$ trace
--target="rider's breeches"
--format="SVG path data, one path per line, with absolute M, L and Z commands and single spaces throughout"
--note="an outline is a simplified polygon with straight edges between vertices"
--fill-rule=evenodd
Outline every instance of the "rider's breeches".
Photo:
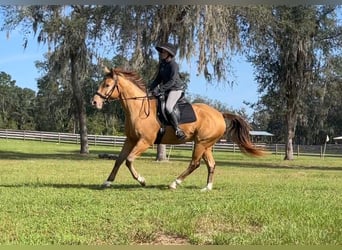
M 166 103 L 166 107 L 165 108 L 167 113 L 169 114 L 173 112 L 175 105 L 178 100 L 181 96 L 183 91 L 181 90 L 173 90 L 169 92 Z

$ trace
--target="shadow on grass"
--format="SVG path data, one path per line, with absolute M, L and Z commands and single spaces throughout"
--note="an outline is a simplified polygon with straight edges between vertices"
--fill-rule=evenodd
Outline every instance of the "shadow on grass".
M 81 160 L 87 160 L 95 157 L 92 155 L 82 155 L 78 153 L 80 152 L 60 153 L 55 153 L 51 154 L 47 153 L 26 153 L 14 151 L 0 151 L 0 159 L 17 160 L 40 159 L 60 159 Z
M 72 151 L 56 153 L 27 153 L 15 151 L 8 151 L 0 150 L 0 159 L 17 160 L 40 159 L 59 159 L 68 160 L 66 159 L 75 160 L 88 160 L 97 159 L 99 158 L 99 154 L 114 154 L 118 155 L 120 151 L 102 150 L 93 150 L 88 154 L 80 154 L 80 152 L 76 150 Z M 146 152 L 142 155 L 147 158 L 155 158 L 156 153 L 152 153 Z M 111 159 L 106 159 L 109 160 L 113 160 Z
M 18 183 L 16 184 L 0 184 L 0 187 L 7 188 L 26 188 L 24 187 L 33 188 L 45 188 L 68 189 L 85 189 L 102 191 L 109 190 L 145 190 L 143 189 L 152 190 L 154 189 L 159 190 L 168 190 L 172 191 L 174 190 L 169 189 L 167 184 L 150 185 L 142 186 L 137 183 L 138 184 L 115 184 L 115 183 L 110 187 L 105 189 L 102 185 L 98 184 L 71 184 L 65 183 L 61 184 L 55 183 Z M 181 189 L 193 189 L 198 190 L 201 188 L 197 186 L 185 186 L 180 188 Z

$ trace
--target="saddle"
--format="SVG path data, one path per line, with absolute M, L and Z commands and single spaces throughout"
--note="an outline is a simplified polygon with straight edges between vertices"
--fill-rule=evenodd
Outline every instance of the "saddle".
M 186 100 L 183 93 L 182 95 L 177 102 L 174 108 L 178 121 L 179 124 L 191 123 L 196 121 L 196 116 L 193 109 L 192 105 Z M 157 107 L 157 117 L 161 123 L 161 127 L 159 131 L 158 132 L 157 138 L 155 142 L 155 144 L 159 144 L 162 138 L 165 133 L 165 127 L 171 125 L 165 111 L 166 101 L 166 96 L 164 95 L 159 95 L 157 98 L 158 102 Z

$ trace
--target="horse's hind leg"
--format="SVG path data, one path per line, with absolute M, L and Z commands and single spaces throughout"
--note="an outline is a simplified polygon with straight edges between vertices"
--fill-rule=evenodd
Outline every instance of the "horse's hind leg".
M 200 161 L 205 149 L 203 145 L 196 144 L 193 152 L 192 159 L 187 169 L 177 177 L 175 181 L 172 182 L 169 186 L 170 189 L 176 189 L 177 187 L 177 185 L 181 184 L 187 176 L 191 174 L 192 172 L 200 166 Z
M 206 187 L 201 190 L 203 191 L 208 191 L 212 190 L 213 182 L 213 177 L 215 169 L 215 162 L 212 151 L 212 148 L 207 148 L 203 155 L 203 158 L 206 163 L 208 172 L 207 182 L 207 186 Z

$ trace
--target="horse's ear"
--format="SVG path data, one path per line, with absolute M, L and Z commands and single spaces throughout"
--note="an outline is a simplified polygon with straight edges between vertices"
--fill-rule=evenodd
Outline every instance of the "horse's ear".
M 106 74 L 110 74 L 111 72 L 111 70 L 106 66 L 105 65 L 103 69 L 105 75 Z

